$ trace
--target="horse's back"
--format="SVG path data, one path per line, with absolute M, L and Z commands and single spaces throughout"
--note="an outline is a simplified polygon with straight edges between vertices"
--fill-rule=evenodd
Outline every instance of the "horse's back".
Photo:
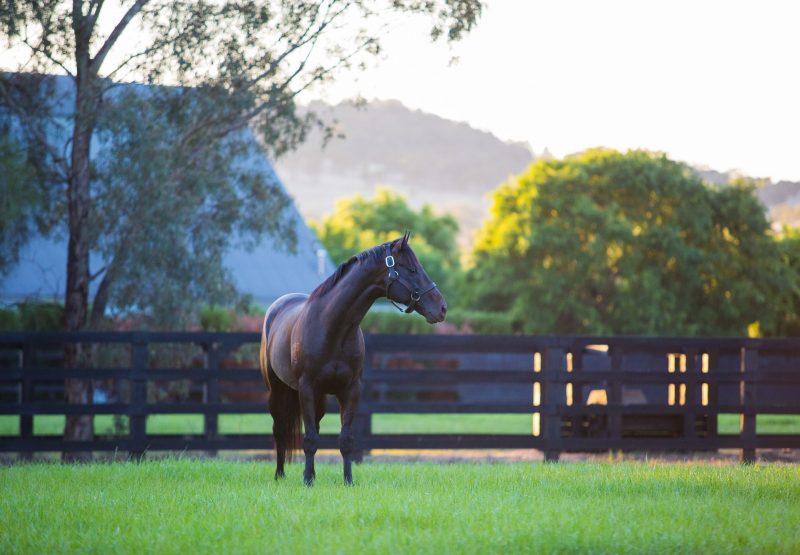
M 260 356 L 261 369 L 263 377 L 268 383 L 268 368 L 272 368 L 273 372 L 285 383 L 294 389 L 298 387 L 297 379 L 294 375 L 291 366 L 291 334 L 293 324 L 308 298 L 307 294 L 293 293 L 282 296 L 272 303 L 266 312 L 262 329 Z

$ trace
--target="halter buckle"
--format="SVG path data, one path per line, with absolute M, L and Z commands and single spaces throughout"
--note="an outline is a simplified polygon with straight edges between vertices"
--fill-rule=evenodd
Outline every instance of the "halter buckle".
M 395 265 L 395 260 L 393 256 L 392 255 L 388 255 L 385 259 L 385 263 L 387 268 L 393 268 Z

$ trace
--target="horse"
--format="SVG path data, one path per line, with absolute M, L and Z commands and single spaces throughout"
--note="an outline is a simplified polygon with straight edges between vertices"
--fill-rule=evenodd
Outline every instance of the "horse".
M 345 485 L 352 485 L 352 457 L 354 446 L 352 426 L 359 402 L 365 346 L 360 324 L 366 313 L 376 300 L 385 296 L 400 310 L 406 313 L 417 312 L 431 324 L 444 321 L 448 306 L 436 285 L 428 276 L 409 244 L 409 233 L 403 237 L 368 249 L 343 263 L 309 295 L 296 293 L 284 295 L 272 303 L 265 313 L 260 346 L 260 369 L 269 393 L 269 409 L 273 419 L 273 434 L 276 457 L 275 480 L 285 477 L 284 462 L 299 448 L 301 425 L 304 430 L 302 448 L 305 455 L 304 484 L 311 487 L 315 478 L 314 459 L 318 444 L 320 422 L 325 413 L 327 394 L 335 396 L 340 406 L 341 426 L 339 441 Z

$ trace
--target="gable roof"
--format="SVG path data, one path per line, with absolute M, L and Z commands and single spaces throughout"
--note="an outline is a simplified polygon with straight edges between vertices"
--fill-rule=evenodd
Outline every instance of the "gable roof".
M 257 303 L 268 304 L 281 295 L 292 292 L 310 293 L 333 267 L 330 256 L 308 227 L 292 202 L 286 209 L 294 221 L 297 240 L 296 253 L 290 253 L 276 246 L 271 237 L 265 237 L 250 250 L 242 246 L 235 246 L 239 241 L 234 240 L 223 257 L 223 264 L 230 272 L 237 290 L 241 294 L 250 294 Z M 28 299 L 63 300 L 66 286 L 67 235 L 48 237 L 34 236 L 21 250 L 19 263 L 6 274 L 0 277 L 0 302 L 16 302 Z M 49 97 L 53 99 L 54 124 L 46 129 L 51 142 L 66 145 L 69 136 L 65 122 L 71 115 L 71 108 L 74 104 L 74 88 L 71 78 L 64 76 L 50 76 L 46 78 Z M 286 190 L 267 157 L 260 148 L 257 154 L 246 154 L 237 159 L 236 163 L 257 173 Z M 136 84 L 118 86 L 119 90 L 132 89 L 146 91 L 149 86 Z M 96 253 L 91 253 L 91 268 L 102 268 L 102 261 Z M 93 143 L 92 150 L 95 156 L 104 149 L 102 144 Z M 256 141 L 254 134 L 248 129 L 244 131 L 246 140 Z

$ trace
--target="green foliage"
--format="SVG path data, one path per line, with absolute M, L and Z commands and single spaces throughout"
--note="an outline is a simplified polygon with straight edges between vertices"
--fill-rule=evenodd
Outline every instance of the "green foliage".
M 257 159 L 263 155 L 249 131 L 230 135 L 223 139 L 198 131 L 202 146 L 181 144 L 185 128 L 197 125 L 211 110 L 220 115 L 242 108 L 228 97 L 202 88 L 185 91 L 158 89 L 143 95 L 132 91 L 113 102 L 114 108 L 99 121 L 97 134 L 110 146 L 95 163 L 95 211 L 91 214 L 95 240 L 93 248 L 109 262 L 101 276 L 109 283 L 107 303 L 120 312 L 146 307 L 144 324 L 157 327 L 184 326 L 193 322 L 202 303 L 233 304 L 236 298 L 232 278 L 221 264 L 225 250 L 235 243 L 250 245 L 269 235 L 275 248 L 295 248 L 295 221 L 288 208 L 290 200 L 277 180 L 262 172 Z
M 302 464 L 288 464 L 286 481 L 272 481 L 270 464 L 189 459 L 185 458 L 131 463 L 72 465 L 35 464 L 0 467 L 1 501 L 0 553 L 139 553 L 144 545 L 151 552 L 255 553 L 267 550 L 278 553 L 622 553 L 730 553 L 787 554 L 800 552 L 800 485 L 797 465 L 719 465 L 636 463 L 515 464 L 435 463 L 399 464 L 366 463 L 355 471 L 356 488 L 342 487 L 340 464 L 318 463 L 314 490 L 301 486 Z
M 399 1 L 376 6 L 357 0 L 344 0 L 336 3 L 271 0 L 200 2 L 141 0 L 119 9 L 101 2 L 4 2 L 0 14 L 0 40 L 19 55 L 18 73 L 0 73 L 0 110 L 25 137 L 28 154 L 53 177 L 46 199 L 75 248 L 69 251 L 67 284 L 76 285 L 66 296 L 69 329 L 83 329 L 87 306 L 94 304 L 88 326 L 98 327 L 109 307 L 119 311 L 142 310 L 142 324 L 159 327 L 184 325 L 194 319 L 200 302 L 230 302 L 234 295 L 231 279 L 222 268 L 221 253 L 237 237 L 248 243 L 271 234 L 279 244 L 294 244 L 284 209 L 289 201 L 278 185 L 250 170 L 251 131 L 257 133 L 269 155 L 277 156 L 298 146 L 314 126 L 330 131 L 313 113 L 300 114 L 295 99 L 301 92 L 332 80 L 340 72 L 358 67 L 379 53 L 385 23 L 398 13 L 421 15 L 429 20 L 432 40 L 458 41 L 475 26 L 484 6 L 479 0 Z M 55 91 L 49 90 L 45 74 L 69 74 L 75 87 L 75 113 L 53 113 Z M 16 244 L 5 244 L 23 236 L 3 229 L 0 265 L 9 257 L 13 261 Z M 90 303 L 83 283 L 95 274 L 100 280 L 96 296 Z M 112 80 L 162 85 L 148 90 L 132 84 L 124 95 Z M 91 145 L 110 145 L 104 160 L 90 160 Z M 89 251 L 103 254 L 105 267 L 90 268 Z M 55 117 L 63 129 L 53 133 Z M 138 39 L 118 41 L 122 35 Z M 15 217 L 8 225 L 26 220 Z
M 429 324 L 422 318 L 404 314 L 397 311 L 392 306 L 392 310 L 370 310 L 360 324 L 363 331 L 369 333 L 400 334 L 426 334 L 434 332 L 434 327 Z
M 521 330 L 521 322 L 515 321 L 511 314 L 496 312 L 472 310 L 456 308 L 448 311 L 447 316 L 446 323 L 450 325 L 455 326 L 459 333 L 468 333 L 498 335 L 507 335 L 517 333 Z
M 762 319 L 760 327 L 761 333 L 766 336 L 800 336 L 800 228 L 783 228 L 778 238 L 777 245 L 780 258 L 776 270 L 782 278 L 782 285 L 774 298 L 770 299 L 769 307 L 774 308 L 774 315 L 772 319 Z
M 341 199 L 337 202 L 335 212 L 320 222 L 312 222 L 311 226 L 335 262 L 339 264 L 367 248 L 398 238 L 408 229 L 412 232 L 411 245 L 427 273 L 438 285 L 450 304 L 460 271 L 459 254 L 456 243 L 458 224 L 451 215 L 435 215 L 433 207 L 425 204 L 419 211 L 410 207 L 406 198 L 387 187 L 379 187 L 371 200 L 359 195 Z
M 205 306 L 202 310 L 200 316 L 201 327 L 203 331 L 216 332 L 224 332 L 231 331 L 234 323 L 234 315 L 232 311 L 226 308 L 219 306 Z
M 26 302 L 18 305 L 20 320 L 23 329 L 27 331 L 57 331 L 64 329 L 64 307 L 62 304 L 53 302 Z
M 557 160 L 537 160 L 526 172 L 495 191 L 491 217 L 479 234 L 466 289 L 472 293 L 471 306 L 508 313 L 523 323 L 525 332 L 547 334 L 743 335 L 751 323 L 770 318 L 771 302 L 786 276 L 778 263 L 778 254 L 765 214 L 747 181 L 720 187 L 706 186 L 689 168 L 652 152 L 636 151 L 625 153 L 599 149 Z
M 498 335 L 511 334 L 520 331 L 520 324 L 514 321 L 510 315 L 496 312 L 469 310 L 455 308 L 448 311 L 445 323 L 432 326 L 421 319 L 392 310 L 373 310 L 368 312 L 361 325 L 364 331 L 370 333 L 399 334 L 431 334 L 443 329 L 462 334 L 491 334 Z
M 11 307 L 0 307 L 0 331 L 16 331 L 21 330 L 21 324 L 18 310 L 13 306 Z
M 0 309 L 0 331 L 58 331 L 64 329 L 64 309 L 63 304 L 52 302 L 29 301 L 6 307 Z
M 39 205 L 38 189 L 33 186 L 34 173 L 27 161 L 25 149 L 0 127 L 0 275 L 6 272 L 18 261 L 19 249 L 27 240 L 35 220 L 35 212 Z

